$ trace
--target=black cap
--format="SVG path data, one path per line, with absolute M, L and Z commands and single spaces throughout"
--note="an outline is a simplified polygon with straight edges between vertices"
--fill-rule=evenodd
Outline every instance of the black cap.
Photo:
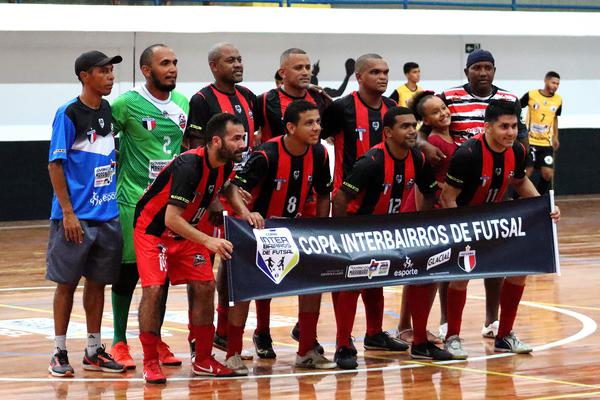
M 98 66 L 103 66 L 111 64 L 117 64 L 122 62 L 122 57 L 118 55 L 113 57 L 109 57 L 105 54 L 99 51 L 93 50 L 94 51 L 89 51 L 82 54 L 75 60 L 75 74 L 79 77 L 80 72 L 87 71 L 93 67 Z
M 495 61 L 493 55 L 489 51 L 481 49 L 478 49 L 469 54 L 468 58 L 467 59 L 466 67 L 468 68 L 475 63 L 485 61 L 490 62 L 494 65 L 495 65 Z

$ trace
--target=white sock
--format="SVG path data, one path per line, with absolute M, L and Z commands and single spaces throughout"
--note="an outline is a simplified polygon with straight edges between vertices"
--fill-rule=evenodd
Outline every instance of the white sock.
M 56 338 L 54 339 L 55 343 L 55 348 L 53 353 L 56 352 L 56 348 L 58 348 L 60 350 L 66 350 L 66 335 L 59 335 L 54 337 Z
M 101 347 L 101 334 L 99 333 L 88 333 L 88 335 L 86 351 L 88 355 L 92 355 L 96 354 L 96 350 Z

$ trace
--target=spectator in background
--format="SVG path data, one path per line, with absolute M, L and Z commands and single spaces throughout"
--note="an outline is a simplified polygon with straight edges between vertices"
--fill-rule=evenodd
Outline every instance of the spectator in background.
M 397 102 L 398 106 L 406 107 L 408 106 L 408 102 L 414 95 L 423 89 L 417 84 L 420 80 L 420 68 L 418 64 L 414 62 L 408 62 L 404 64 L 403 71 L 407 80 L 406 83 L 400 86 L 391 94 L 390 98 Z

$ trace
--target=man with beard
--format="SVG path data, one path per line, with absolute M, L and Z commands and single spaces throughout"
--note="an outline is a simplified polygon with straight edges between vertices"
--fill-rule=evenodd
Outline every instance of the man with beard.
M 243 159 L 247 157 L 254 142 L 254 136 L 255 128 L 253 110 L 256 97 L 250 90 L 238 84 L 243 81 L 243 63 L 239 50 L 230 43 L 224 42 L 213 45 L 208 54 L 208 64 L 215 79 L 214 83 L 203 88 L 190 99 L 188 125 L 184 137 L 184 147 L 195 148 L 206 144 L 205 131 L 207 122 L 213 115 L 224 112 L 236 115 L 242 121 L 246 134 L 246 150 Z M 218 317 L 214 343 L 216 348 L 226 351 L 227 322 L 228 316 L 228 300 L 226 268 L 222 268 L 223 264 L 219 262 L 217 277 L 218 305 L 217 309 Z M 222 237 L 222 231 L 219 227 L 215 226 L 207 213 L 200 222 L 199 229 L 208 234 Z M 246 359 L 252 359 L 252 354 L 243 352 L 242 357 Z M 192 358 L 194 357 L 193 350 L 194 346 L 191 344 Z M 218 202 L 214 208 L 220 208 Z
M 185 152 L 165 167 L 137 204 L 134 219 L 134 243 L 142 289 L 139 313 L 140 338 L 144 354 L 144 377 L 147 383 L 165 383 L 166 379 L 160 368 L 157 347 L 161 322 L 160 301 L 165 295 L 167 278 L 174 284 L 187 284 L 191 335 L 195 341 L 195 359 L 192 364 L 192 370 L 195 375 L 221 377 L 233 375 L 233 371 L 216 361 L 212 355 L 214 303 L 215 284 L 210 257 L 212 252 L 224 259 L 230 259 L 233 248 L 229 241 L 207 235 L 194 227 L 221 189 L 225 181 L 233 170 L 233 161 L 239 162 L 246 145 L 243 124 L 233 115 L 224 113 L 215 115 L 207 124 L 206 131 L 208 142 L 206 146 Z M 264 225 L 262 217 L 256 213 L 250 213 L 243 203 L 236 198 L 228 198 L 236 214 L 260 230 Z
M 147 82 L 117 97 L 112 106 L 112 113 L 115 124 L 115 132 L 120 133 L 120 141 L 118 162 L 120 169 L 117 182 L 117 196 L 124 242 L 121 271 L 119 281 L 112 286 L 112 296 L 114 331 L 112 354 L 118 362 L 130 369 L 135 368 L 135 364 L 130 354 L 126 336 L 127 321 L 133 293 L 139 278 L 133 242 L 133 221 L 135 206 L 146 188 L 150 185 L 164 166 L 179 153 L 187 119 L 188 103 L 186 98 L 174 90 L 176 85 L 178 61 L 174 52 L 164 44 L 155 44 L 145 49 L 140 56 L 140 69 Z M 163 341 L 159 340 L 157 346 L 161 362 L 165 365 L 176 366 L 181 365 L 181 360 L 175 357 Z M 161 312 L 161 322 L 164 317 L 167 291 L 167 285 L 164 291 L 164 297 L 158 300 Z

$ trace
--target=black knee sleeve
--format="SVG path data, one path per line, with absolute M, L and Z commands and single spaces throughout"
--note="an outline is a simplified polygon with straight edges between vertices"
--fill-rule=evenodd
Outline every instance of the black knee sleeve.
M 112 291 L 119 295 L 132 295 L 139 279 L 138 271 L 136 263 L 122 263 L 121 267 L 119 279 L 116 283 L 112 285 Z

